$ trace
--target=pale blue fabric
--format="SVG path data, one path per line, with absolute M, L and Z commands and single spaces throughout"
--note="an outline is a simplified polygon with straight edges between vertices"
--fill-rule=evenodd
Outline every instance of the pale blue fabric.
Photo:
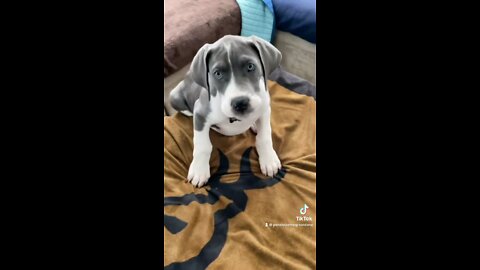
M 240 8 L 242 20 L 241 36 L 245 36 L 248 37 L 254 35 L 267 41 L 270 42 L 274 39 L 275 24 L 272 1 L 270 0 L 236 0 Z
M 274 14 L 273 1 L 271 0 L 263 0 L 264 4 L 268 7 L 270 11 Z

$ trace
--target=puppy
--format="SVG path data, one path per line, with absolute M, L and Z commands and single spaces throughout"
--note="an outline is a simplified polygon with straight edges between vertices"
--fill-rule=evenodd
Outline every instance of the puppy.
M 271 44 L 254 36 L 246 37 L 227 35 L 212 44 L 206 44 L 198 51 L 184 80 L 177 85 L 170 93 L 170 101 L 173 108 L 188 116 L 193 116 L 194 133 L 193 140 L 194 147 L 193 154 L 193 160 L 189 168 L 187 180 L 197 187 L 203 186 L 208 180 L 210 176 L 210 166 L 209 162 L 212 149 L 209 133 L 210 128 L 226 136 L 232 136 L 240 134 L 251 128 L 256 134 L 256 147 L 259 157 L 259 161 L 262 173 L 271 177 L 276 174 L 281 167 L 280 161 L 273 147 L 270 120 L 270 98 L 267 86 L 267 79 L 271 72 L 279 66 L 282 58 L 281 53 Z

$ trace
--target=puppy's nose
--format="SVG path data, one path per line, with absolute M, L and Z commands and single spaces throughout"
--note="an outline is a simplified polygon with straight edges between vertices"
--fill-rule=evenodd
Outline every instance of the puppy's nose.
M 244 113 L 249 107 L 249 98 L 247 97 L 237 97 L 233 99 L 232 98 L 231 104 L 234 111 L 240 113 Z

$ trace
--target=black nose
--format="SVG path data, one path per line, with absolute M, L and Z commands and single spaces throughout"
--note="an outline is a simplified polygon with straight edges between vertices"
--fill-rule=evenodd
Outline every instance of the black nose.
M 231 104 L 233 108 L 234 111 L 240 113 L 244 113 L 249 107 L 249 98 L 247 97 L 237 97 L 233 99 L 232 98 Z

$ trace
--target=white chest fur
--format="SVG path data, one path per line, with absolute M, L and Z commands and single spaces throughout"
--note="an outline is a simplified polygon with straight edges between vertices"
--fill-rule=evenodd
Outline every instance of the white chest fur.
M 216 131 L 227 136 L 232 136 L 244 133 L 254 125 L 255 123 L 270 105 L 270 98 L 268 93 L 265 89 L 263 77 L 259 81 L 259 92 L 246 93 L 239 91 L 239 87 L 235 85 L 235 80 L 232 79 L 231 83 L 226 90 L 225 96 L 220 93 L 211 98 L 209 106 L 210 106 L 210 111 L 207 117 L 208 124 Z M 230 100 L 234 97 L 240 95 L 249 96 L 253 110 L 245 117 L 240 117 L 240 121 L 231 122 L 230 118 L 235 117 L 230 108 Z
M 211 128 L 221 134 L 228 136 L 233 136 L 241 134 L 247 131 L 251 128 L 264 112 L 269 105 L 269 100 L 265 100 L 265 103 L 263 104 L 253 112 L 246 118 L 244 118 L 240 121 L 230 122 L 230 118 L 221 111 L 220 106 L 213 106 L 211 112 L 207 117 L 209 124 L 213 126 Z M 211 105 L 215 105 L 214 101 Z
M 252 125 L 256 122 L 254 121 L 236 121 L 232 123 L 227 119 L 225 122 L 219 123 L 214 126 L 211 128 L 221 134 L 228 136 L 233 136 L 241 134 L 245 132 L 252 127 Z

